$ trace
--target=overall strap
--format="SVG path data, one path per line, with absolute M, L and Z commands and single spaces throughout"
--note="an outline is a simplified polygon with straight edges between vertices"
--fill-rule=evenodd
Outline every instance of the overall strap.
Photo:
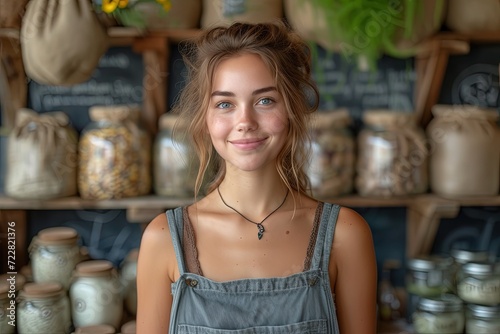
M 321 269 L 324 271 L 328 270 L 330 256 L 338 214 L 340 210 L 340 206 L 335 204 L 328 203 L 324 203 L 323 210 L 321 217 L 314 253 L 311 265 L 311 269 Z
M 180 275 L 183 275 L 185 272 L 185 265 L 183 255 L 183 247 L 182 243 L 183 229 L 183 207 L 179 207 L 174 209 L 168 210 L 166 212 L 168 223 L 176 257 L 179 269 Z

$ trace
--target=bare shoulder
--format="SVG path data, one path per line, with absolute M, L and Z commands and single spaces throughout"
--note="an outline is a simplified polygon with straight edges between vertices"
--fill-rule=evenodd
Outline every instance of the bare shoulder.
M 346 207 L 341 207 L 338 217 L 335 235 L 335 239 L 341 241 L 345 242 L 354 241 L 360 241 L 364 239 L 368 239 L 371 241 L 372 237 L 370 228 L 368 224 L 364 218 L 358 213 L 354 210 Z

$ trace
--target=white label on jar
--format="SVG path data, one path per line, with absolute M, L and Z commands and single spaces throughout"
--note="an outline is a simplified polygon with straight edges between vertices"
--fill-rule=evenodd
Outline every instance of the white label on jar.
M 474 278 L 470 277 L 463 280 L 459 283 L 457 288 L 457 292 L 460 298 L 467 302 L 483 305 L 495 305 L 500 304 L 500 279 L 497 278 L 493 279 L 481 280 Z
M 475 319 L 468 319 L 466 322 L 466 334 L 496 334 L 500 333 L 500 319 L 491 319 L 491 321 L 487 321 Z
M 465 324 L 463 313 L 459 312 L 451 312 L 435 314 L 419 311 L 414 313 L 413 319 L 413 323 L 416 333 L 423 334 L 451 334 L 462 333 Z

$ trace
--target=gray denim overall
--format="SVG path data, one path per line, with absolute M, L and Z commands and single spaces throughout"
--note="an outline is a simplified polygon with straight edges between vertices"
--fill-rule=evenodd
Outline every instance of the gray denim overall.
M 182 246 L 183 226 L 183 207 L 166 211 L 180 273 L 180 278 L 172 284 L 173 305 L 172 306 L 169 333 L 182 334 L 311 334 L 321 333 L 339 334 L 334 302 L 329 281 L 328 268 L 329 260 L 337 218 L 340 206 L 327 203 L 320 203 L 323 207 L 320 220 L 316 242 L 309 270 L 285 277 L 245 279 L 221 282 L 213 281 L 202 276 L 186 272 Z

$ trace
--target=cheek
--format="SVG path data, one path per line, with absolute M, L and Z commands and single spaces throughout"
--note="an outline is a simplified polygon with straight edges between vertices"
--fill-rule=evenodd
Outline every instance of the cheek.
M 281 133 L 285 132 L 286 133 L 288 132 L 289 124 L 288 118 L 284 117 L 276 117 L 270 122 L 269 127 L 270 125 L 270 130 L 274 133 Z
M 207 130 L 212 139 L 215 139 L 227 136 L 228 131 L 228 127 L 226 123 L 227 122 L 225 122 L 219 118 L 208 118 L 207 121 Z

